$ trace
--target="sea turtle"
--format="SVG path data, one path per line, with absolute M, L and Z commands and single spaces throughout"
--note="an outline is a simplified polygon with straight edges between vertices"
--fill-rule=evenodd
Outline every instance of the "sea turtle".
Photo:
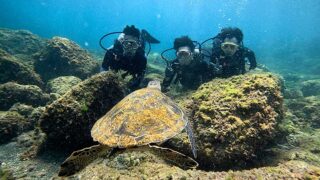
M 155 143 L 161 143 L 173 137 L 186 128 L 194 157 L 196 158 L 195 142 L 190 124 L 185 114 L 181 108 L 168 97 L 161 92 L 160 81 L 154 81 L 148 82 L 148 87 L 133 92 L 123 99 L 101 118 L 95 123 L 91 131 L 91 135 L 94 141 L 98 141 L 100 144 L 74 152 L 61 164 L 59 176 L 68 176 L 73 174 L 83 168 L 99 156 L 105 155 L 112 149 L 130 148 L 148 145 L 151 147 L 158 147 L 153 145 Z M 188 164 L 194 167 L 198 165 L 196 161 L 191 158 L 171 149 L 160 147 L 157 149 L 163 150 L 161 154 L 171 158 L 176 158 L 174 161 L 178 162 L 189 161 Z

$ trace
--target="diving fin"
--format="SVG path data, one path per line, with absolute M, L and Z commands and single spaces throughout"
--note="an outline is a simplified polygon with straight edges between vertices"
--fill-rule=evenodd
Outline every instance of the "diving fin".
M 149 34 L 146 30 L 142 29 L 141 32 L 142 39 L 146 41 L 147 42 L 154 44 L 157 44 L 161 42 Z
M 60 169 L 58 173 L 58 176 L 69 176 L 74 174 L 80 171 L 81 170 L 97 158 L 106 155 L 112 148 L 102 145 L 98 144 L 100 145 L 96 145 L 73 152 L 60 166 Z

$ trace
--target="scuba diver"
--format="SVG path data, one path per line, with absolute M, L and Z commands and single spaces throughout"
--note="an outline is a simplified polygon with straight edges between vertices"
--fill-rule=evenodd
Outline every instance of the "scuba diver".
M 141 82 L 144 76 L 146 68 L 147 60 L 145 52 L 145 44 L 149 43 L 149 53 L 151 48 L 150 43 L 161 43 L 153 37 L 145 30 L 139 31 L 134 25 L 130 26 L 127 25 L 122 32 L 113 32 L 105 35 L 100 39 L 100 46 L 107 51 L 106 52 L 102 64 L 102 69 L 106 71 L 111 70 L 117 71 L 122 70 L 126 73 L 122 74 L 122 78 L 125 78 L 129 74 L 133 76 L 129 83 L 129 89 L 132 91 L 138 89 Z M 111 47 L 107 49 L 102 46 L 102 40 L 107 36 L 112 34 L 116 34 L 116 33 L 120 34 L 118 38 Z
M 243 45 L 243 35 L 242 31 L 238 28 L 233 28 L 229 27 L 227 28 L 223 28 L 220 33 L 216 36 L 205 41 L 205 42 L 209 40 L 213 40 L 213 44 L 212 53 L 210 59 L 210 65 L 215 67 L 214 76 L 219 77 L 229 77 L 235 75 L 243 74 L 246 72 L 245 65 L 247 60 L 250 64 L 249 70 L 256 68 L 257 65 L 255 55 L 253 51 Z
M 199 49 L 194 48 L 196 47 L 193 41 L 187 36 L 183 36 L 174 40 L 174 47 L 166 50 L 161 53 L 161 56 L 165 52 L 169 50 L 175 50 L 176 54 L 176 58 L 172 61 L 168 61 L 166 58 L 162 57 L 167 62 L 167 66 L 165 72 L 165 77 L 162 84 L 162 88 L 163 92 L 168 91 L 170 86 L 171 82 L 177 83 L 178 81 L 182 86 L 183 88 L 190 89 L 196 89 L 200 85 L 207 80 L 208 65 L 203 59 Z

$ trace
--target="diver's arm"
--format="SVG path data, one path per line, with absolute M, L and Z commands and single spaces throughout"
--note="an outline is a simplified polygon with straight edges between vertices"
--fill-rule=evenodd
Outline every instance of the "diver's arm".
M 102 68 L 104 71 L 108 71 L 110 66 L 110 62 L 112 58 L 114 58 L 114 56 L 112 54 L 111 50 L 107 50 L 107 52 L 105 54 L 102 64 Z
M 134 58 L 138 58 L 134 61 L 138 63 L 136 64 L 138 65 L 134 66 L 135 70 L 136 70 L 134 76 L 133 74 L 133 79 L 130 81 L 129 86 L 131 90 L 134 90 L 138 88 L 140 84 L 144 77 L 146 69 L 147 60 L 145 56 L 144 57 L 144 52 L 140 52 L 142 53 L 138 56 Z
M 256 58 L 254 52 L 248 48 L 244 48 L 244 54 L 245 58 L 248 58 L 250 64 L 250 68 L 248 69 L 255 69 L 257 65 Z
M 210 62 L 208 62 L 208 71 L 210 71 L 209 76 L 211 78 L 212 78 L 216 76 L 221 74 L 222 72 L 221 59 L 220 55 L 221 57 L 221 51 L 220 47 L 218 48 L 214 48 L 212 51 L 212 53 L 210 58 Z
M 209 63 L 208 63 L 204 61 L 202 61 L 201 64 L 200 72 L 202 79 L 202 83 L 206 82 L 211 80 L 214 76 L 215 71 L 213 67 L 210 67 Z
M 142 72 L 137 74 L 135 74 L 137 75 L 133 77 L 133 78 L 129 83 L 129 88 L 132 90 L 136 90 L 139 86 L 144 77 L 144 74 L 146 73 Z
M 175 71 L 174 70 L 171 66 L 171 64 L 168 64 L 168 65 L 165 70 L 165 77 L 162 83 L 162 89 L 164 92 L 168 90 L 168 88 L 170 85 L 175 75 Z
M 210 57 L 210 62 L 214 64 L 218 64 L 219 62 L 219 60 L 221 52 L 220 48 L 213 48 L 212 50 L 211 59 Z

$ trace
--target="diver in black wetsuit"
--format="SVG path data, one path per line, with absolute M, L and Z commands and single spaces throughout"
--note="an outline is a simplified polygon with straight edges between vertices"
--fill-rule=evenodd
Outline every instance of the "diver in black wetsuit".
M 147 60 L 144 49 L 146 40 L 150 43 L 159 43 L 159 41 L 150 36 L 145 30 L 140 31 L 132 25 L 133 26 L 126 26 L 123 31 L 118 38 L 114 43 L 113 47 L 109 48 L 105 54 L 104 59 L 102 65 L 103 70 L 112 70 L 116 71 L 123 70 L 127 72 L 122 75 L 123 78 L 129 74 L 133 77 L 129 83 L 130 90 L 134 90 L 138 88 L 144 76 L 146 68 Z
M 247 59 L 250 64 L 249 70 L 256 68 L 257 65 L 255 55 L 253 51 L 243 46 L 243 35 L 242 31 L 238 28 L 225 28 L 212 40 L 214 40 L 213 44 L 212 53 L 210 60 L 212 64 L 214 64 L 218 67 L 218 71 L 214 72 L 216 77 L 229 77 L 235 75 L 243 74 L 246 72 L 245 65 Z
M 182 36 L 181 38 L 176 38 L 174 42 L 174 49 L 176 53 L 177 58 L 170 62 L 168 62 L 165 72 L 165 77 L 162 84 L 162 89 L 164 92 L 168 91 L 170 86 L 171 82 L 177 83 L 178 81 L 184 88 L 189 89 L 195 89 L 201 84 L 207 80 L 208 65 L 203 59 L 200 53 L 195 50 L 195 46 L 193 42 L 190 38 L 186 36 Z

